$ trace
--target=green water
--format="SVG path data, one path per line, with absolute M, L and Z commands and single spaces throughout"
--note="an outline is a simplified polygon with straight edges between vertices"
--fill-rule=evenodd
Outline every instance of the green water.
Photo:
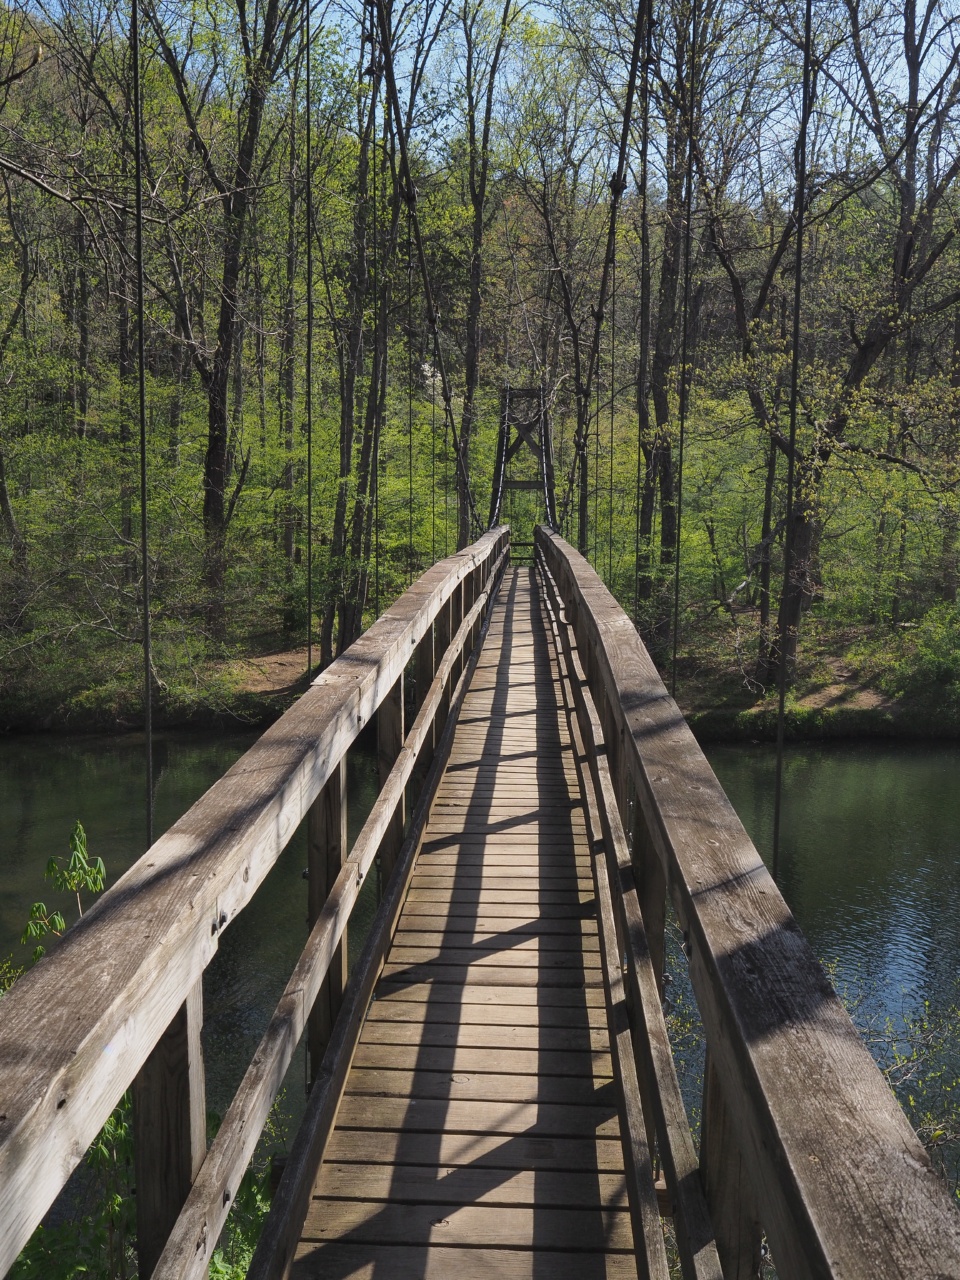
M 872 743 L 797 744 L 787 749 L 779 884 L 816 952 L 861 993 L 865 1013 L 895 1017 L 929 999 L 934 1011 L 956 1003 L 960 952 L 960 746 Z M 64 854 L 76 818 L 87 828 L 90 851 L 103 857 L 111 884 L 144 850 L 143 745 L 139 738 L 60 739 L 49 736 L 0 740 L 0 954 L 22 953 L 18 940 L 31 903 L 40 898 L 69 912 L 70 903 L 51 894 L 42 874 L 50 854 Z M 205 980 L 205 1035 L 210 1105 L 222 1111 L 241 1077 L 305 939 L 304 837 L 298 834 L 251 903 L 226 932 Z M 165 735 L 156 747 L 156 831 L 168 827 L 252 742 L 254 734 L 205 736 Z M 772 825 L 773 750 L 768 745 L 711 746 L 709 758 L 760 851 L 768 858 Z M 349 759 L 350 822 L 355 834 L 375 795 L 375 765 L 370 753 L 354 752 Z M 291 1068 L 290 1109 L 294 1117 L 302 1101 L 302 1059 Z
M 69 922 L 76 918 L 76 904 L 66 895 L 56 895 L 42 875 L 50 855 L 67 853 L 70 832 L 78 818 L 87 830 L 89 853 L 104 858 L 110 886 L 141 854 L 145 848 L 144 750 L 142 737 L 64 738 L 47 735 L 0 740 L 0 873 L 5 890 L 0 897 L 0 957 L 13 952 L 21 964 L 29 954 L 18 942 L 32 902 L 42 899 L 50 909 L 60 907 Z M 209 1108 L 222 1114 L 240 1081 L 306 939 L 305 832 L 299 830 L 252 901 L 226 931 L 204 981 L 204 1038 Z M 214 736 L 165 734 L 155 742 L 155 832 L 161 834 L 251 745 L 257 735 L 249 732 Z M 348 806 L 352 839 L 369 810 L 376 793 L 374 760 L 360 750 L 348 756 Z M 302 1106 L 303 1059 L 292 1064 L 287 1086 L 289 1115 L 293 1120 Z M 369 894 L 357 906 L 355 938 L 369 919 L 374 905 Z
M 785 756 L 781 846 L 778 871 L 780 888 L 819 957 L 835 966 L 840 980 L 857 988 L 872 1011 L 893 1017 L 917 1008 L 928 998 L 936 1009 L 957 1002 L 960 967 L 960 915 L 956 908 L 960 886 L 960 746 L 952 744 L 913 745 L 872 742 L 788 745 Z M 706 752 L 721 782 L 769 867 L 773 820 L 774 751 L 770 745 L 713 746 Z

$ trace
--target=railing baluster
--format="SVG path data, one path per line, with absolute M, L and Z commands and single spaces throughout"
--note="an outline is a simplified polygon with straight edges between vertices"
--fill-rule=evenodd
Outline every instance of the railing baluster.
M 637 798 L 633 806 L 632 861 L 636 875 L 640 906 L 658 989 L 662 998 L 664 985 L 665 941 L 667 885 L 664 868 L 653 846 L 640 804 Z
M 404 743 L 404 678 L 402 674 L 383 700 L 377 712 L 378 746 L 378 771 L 381 788 L 389 776 Z M 382 884 L 386 885 L 390 879 L 403 838 L 405 819 L 405 801 L 401 798 L 381 846 L 381 866 Z
M 347 764 L 344 756 L 309 810 L 307 832 L 308 854 L 308 927 L 312 929 L 347 856 Z M 345 930 L 311 1013 L 308 1025 L 310 1080 L 314 1080 L 330 1037 L 333 1025 L 340 1008 L 347 979 L 347 934 Z
M 759 1273 L 761 1232 L 747 1165 L 743 1157 L 733 1119 L 721 1091 L 719 1078 L 708 1051 L 705 1070 L 700 1148 L 701 1154 L 701 1174 L 716 1235 L 716 1241 L 725 1280 L 754 1280 Z
M 146 1280 L 153 1271 L 206 1153 L 206 1116 L 204 1066 L 200 1033 L 202 1026 L 202 982 L 197 983 L 133 1081 L 133 1117 L 139 1274 Z

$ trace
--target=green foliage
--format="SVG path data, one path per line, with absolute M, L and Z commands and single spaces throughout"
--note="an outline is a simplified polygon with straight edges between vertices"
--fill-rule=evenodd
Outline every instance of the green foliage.
M 897 656 L 888 666 L 881 682 L 884 689 L 893 695 L 908 696 L 940 706 L 946 703 L 953 709 L 960 709 L 960 606 L 945 603 L 934 607 L 902 637 Z
M 79 919 L 83 914 L 81 893 L 98 894 L 104 889 L 106 875 L 103 861 L 98 857 L 91 861 L 88 856 L 85 831 L 78 819 L 70 838 L 70 856 L 65 867 L 58 856 L 51 857 L 44 873 L 58 891 L 75 895 Z M 59 909 L 49 912 L 45 904 L 38 901 L 31 905 L 30 915 L 21 940 L 24 945 L 48 935 L 61 936 L 66 930 L 65 920 Z M 34 963 L 43 956 L 45 949 L 39 943 L 32 954 Z

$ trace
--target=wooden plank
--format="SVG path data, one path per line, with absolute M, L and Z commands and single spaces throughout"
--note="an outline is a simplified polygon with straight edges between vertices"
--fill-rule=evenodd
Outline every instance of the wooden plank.
M 534 989 L 548 990 L 555 987 L 602 986 L 602 976 L 599 969 L 580 969 L 541 966 L 527 969 L 518 967 L 483 965 L 478 966 L 439 964 L 406 965 L 389 962 L 383 968 L 384 981 L 396 983 L 400 978 L 409 983 L 421 983 L 442 974 L 444 981 L 460 985 L 481 984 L 503 986 L 524 986 Z
M 344 1244 L 339 1242 L 321 1245 L 305 1244 L 300 1247 L 292 1275 L 298 1280 L 326 1280 L 332 1275 L 346 1280 L 379 1280 L 386 1275 L 392 1280 L 446 1280 L 459 1275 L 473 1280 L 541 1280 L 545 1276 L 562 1280 L 636 1280 L 636 1269 L 631 1255 L 626 1253 L 587 1253 L 567 1254 L 555 1251 L 484 1248 L 455 1248 L 433 1245 L 427 1253 L 419 1247 Z
M 435 1170 L 438 1166 L 468 1166 L 473 1169 L 552 1172 L 566 1171 L 614 1174 L 623 1179 L 622 1148 L 618 1136 L 594 1138 L 552 1136 L 524 1133 L 508 1134 L 447 1132 L 435 1133 L 391 1129 L 347 1130 L 338 1128 L 331 1136 L 327 1151 L 330 1161 L 345 1163 L 424 1165 Z
M 594 909 L 589 901 L 584 903 L 571 896 L 569 903 L 541 901 L 538 894 L 527 895 L 533 900 L 491 901 L 487 894 L 476 904 L 461 904 L 455 895 L 434 891 L 418 892 L 411 890 L 405 903 L 405 918 L 420 917 L 474 920 L 493 919 L 516 922 L 516 927 L 528 922 L 535 925 L 552 921 L 577 921 L 595 926 Z M 443 907 L 449 908 L 449 915 L 443 916 Z
M 552 1249 L 570 1252 L 627 1251 L 633 1246 L 628 1212 L 603 1208 L 589 1210 L 495 1207 L 465 1204 L 445 1214 L 438 1214 L 435 1206 L 399 1203 L 366 1204 L 362 1202 L 330 1200 L 321 1205 L 313 1201 L 304 1224 L 303 1241 L 336 1240 L 348 1235 L 355 1242 L 483 1247 L 531 1248 L 538 1239 L 549 1243 Z
M 595 1052 L 565 1046 L 553 1049 L 536 1045 L 523 1049 L 503 1043 L 495 1047 L 483 1042 L 480 1047 L 465 1046 L 459 1036 L 455 1045 L 429 1044 L 422 1039 L 407 1045 L 393 1043 L 374 1043 L 364 1034 L 354 1056 L 354 1066 L 371 1070 L 438 1071 L 469 1074 L 478 1072 L 532 1076 L 548 1075 L 565 1076 L 611 1077 L 611 1067 L 608 1048 L 603 1046 Z
M 574 910 L 541 915 L 533 914 L 527 909 L 524 914 L 500 914 L 502 907 L 483 908 L 481 913 L 475 909 L 465 905 L 463 910 L 451 910 L 445 917 L 430 908 L 430 904 L 412 903 L 408 900 L 399 932 L 408 933 L 441 931 L 446 935 L 462 933 L 478 940 L 487 937 L 497 937 L 503 934 L 544 936 L 569 935 L 585 938 L 597 936 L 597 926 L 594 918 L 583 916 Z
M 403 746 L 405 736 L 404 725 L 404 677 L 403 672 L 382 701 L 377 713 L 377 759 L 381 789 L 385 785 Z M 381 842 L 380 853 L 381 874 L 385 883 L 389 880 L 396 862 L 397 855 L 403 841 L 406 814 L 405 797 L 400 796 L 388 828 Z
M 700 1170 L 716 1230 L 717 1245 L 724 1280 L 754 1280 L 760 1270 L 762 1229 L 756 1211 L 756 1193 L 751 1185 L 749 1169 L 743 1159 L 736 1132 L 722 1094 L 716 1072 L 708 1054 L 705 1069 Z
M 394 946 L 406 948 L 425 948 L 436 951 L 441 948 L 469 949 L 475 952 L 574 950 L 579 953 L 594 952 L 598 949 L 599 943 L 595 932 L 589 933 L 579 927 L 579 922 L 551 922 L 555 927 L 546 929 L 534 922 L 524 921 L 521 928 L 508 926 L 498 931 L 451 927 L 448 919 L 447 928 L 430 931 L 423 922 L 420 929 L 398 929 L 394 936 Z
M 608 1053 L 608 1042 L 605 1026 L 598 1020 L 591 1026 L 546 1026 L 540 1021 L 531 1025 L 476 1023 L 464 1023 L 458 1017 L 446 1022 L 424 1022 L 419 1018 L 397 1021 L 367 1018 L 360 1044 L 365 1047 L 388 1046 L 436 1047 L 447 1051 L 464 1048 L 488 1049 L 492 1051 L 511 1050 L 527 1050 L 549 1054 Z M 367 1062 L 358 1047 L 357 1062 Z M 424 1005 L 409 1005 L 411 1009 L 422 1012 Z
M 531 1075 L 477 1072 L 430 1071 L 369 1070 L 354 1066 L 350 1073 L 346 1096 L 357 1098 L 365 1097 L 437 1100 L 443 1102 L 508 1102 L 520 1104 L 553 1104 L 590 1108 L 607 1106 L 603 1090 L 610 1082 L 609 1075 L 595 1079 L 578 1076 Z
M 603 1007 L 603 995 L 590 988 L 569 991 L 562 988 L 546 988 L 542 991 L 518 986 L 506 990 L 501 986 L 487 986 L 478 982 L 467 987 L 455 982 L 432 982 L 420 984 L 405 984 L 401 987 L 381 979 L 377 989 L 377 1002 L 408 1001 L 428 1001 L 435 1008 L 446 1002 L 471 1006 L 495 1005 L 499 1007 L 528 1007 L 538 1011 L 551 1005 L 568 1009 L 580 1010 L 586 1007 Z
M 628 1208 L 623 1173 L 601 1173 L 596 1170 L 574 1171 L 515 1169 L 438 1164 L 429 1168 L 401 1163 L 393 1165 L 327 1162 L 322 1169 L 315 1192 L 315 1199 L 356 1199 L 371 1203 L 390 1200 L 400 1203 L 447 1205 L 470 1204 L 511 1207 L 539 1207 L 582 1209 L 602 1206 L 612 1209 Z
M 595 950 L 586 954 L 578 947 L 541 949 L 537 946 L 498 947 L 491 949 L 445 945 L 438 947 L 395 946 L 391 950 L 390 963 L 414 965 L 438 963 L 443 965 L 483 967 L 488 966 L 528 969 L 573 968 L 599 968 L 599 957 Z

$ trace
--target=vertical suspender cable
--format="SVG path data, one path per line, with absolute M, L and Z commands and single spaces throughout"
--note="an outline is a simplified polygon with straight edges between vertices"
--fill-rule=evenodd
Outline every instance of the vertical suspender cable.
M 796 150 L 797 172 L 794 219 L 796 231 L 792 338 L 789 436 L 786 507 L 786 530 L 784 544 L 784 585 L 788 585 L 793 569 L 793 511 L 795 495 L 795 461 L 798 406 L 802 268 L 807 186 L 807 135 L 813 100 L 812 77 L 812 0 L 805 0 L 801 118 Z M 785 637 L 782 616 L 778 623 L 778 706 L 772 854 L 772 873 L 775 881 L 778 877 L 781 827 L 786 677 Z
M 612 590 L 613 578 L 613 503 L 614 481 L 614 448 L 616 385 L 615 358 L 616 334 L 616 261 L 615 256 L 611 268 L 610 350 L 610 407 L 609 452 L 608 519 L 608 577 L 607 584 Z
M 641 511 L 644 459 L 640 434 L 643 420 L 642 411 L 646 402 L 651 310 L 648 187 L 649 123 L 649 73 L 652 49 L 652 24 L 650 0 L 642 0 L 645 9 L 642 78 L 640 84 L 641 108 L 640 195 L 641 245 L 639 361 L 638 382 L 638 404 L 634 584 L 634 623 L 639 620 L 639 579 Z
M 676 507 L 675 530 L 671 681 L 671 696 L 676 697 L 681 557 L 681 539 L 684 455 L 689 382 L 688 359 L 692 229 L 692 208 L 695 102 L 697 71 L 699 11 L 694 1 L 690 48 L 690 69 L 686 108 L 687 146 L 684 211 L 684 256 L 683 279 L 681 355 L 678 416 L 679 434 L 677 476 L 675 499 Z
M 436 563 L 437 557 L 436 532 L 436 386 L 431 367 L 432 404 L 431 409 L 431 563 Z
M 142 574 L 142 624 L 144 720 L 146 767 L 146 824 L 147 846 L 152 845 L 154 836 L 154 819 L 152 733 L 152 654 L 148 508 L 147 435 L 146 420 L 144 259 L 143 234 L 143 181 L 142 158 L 143 132 L 140 63 L 139 0 L 132 0 L 130 38 L 133 74 L 133 95 L 135 170 L 135 252 L 137 308 L 137 341 L 140 497 L 140 543 Z
M 408 292 L 407 299 L 407 344 L 408 350 L 407 371 L 408 433 L 408 585 L 413 582 L 414 574 L 413 507 L 413 424 L 414 420 L 413 403 L 413 265 L 412 238 L 412 213 L 408 205 L 407 221 Z
M 313 393 L 313 351 L 314 309 L 313 286 L 313 229 L 312 151 L 311 0 L 304 0 L 304 36 L 306 48 L 305 87 L 305 157 L 306 179 L 305 202 L 306 230 L 306 343 L 305 400 L 307 448 L 306 469 L 307 500 L 306 537 L 307 581 L 307 674 L 309 679 L 312 668 L 313 587 Z
M 378 168 L 377 143 L 377 106 L 378 84 L 376 32 L 376 16 L 372 11 L 370 28 L 372 73 L 371 88 L 374 97 L 371 114 L 372 157 L 373 275 L 373 339 L 371 374 L 377 373 L 376 382 L 371 378 L 372 393 L 375 397 L 374 408 L 374 433 L 371 482 L 373 489 L 374 521 L 374 613 L 377 618 L 380 614 L 380 398 L 381 373 L 379 369 L 380 311 Z
M 599 501 L 600 479 L 600 440 L 601 418 L 601 358 L 599 350 L 595 364 L 596 372 L 596 427 L 594 447 L 594 512 L 593 516 L 594 538 L 594 550 L 593 559 L 595 568 L 599 566 Z M 584 463 L 587 455 L 584 450 Z

